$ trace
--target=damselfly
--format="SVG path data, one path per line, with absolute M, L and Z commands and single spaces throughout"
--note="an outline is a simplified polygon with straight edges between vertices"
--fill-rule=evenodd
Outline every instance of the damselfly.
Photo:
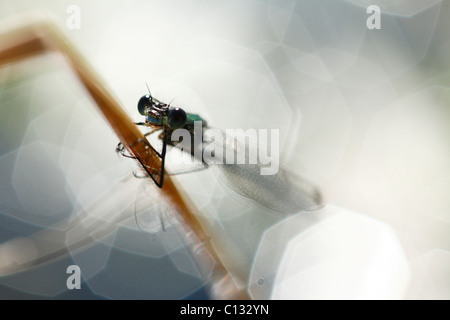
M 165 165 L 165 160 L 167 145 L 174 146 L 176 145 L 169 139 L 175 130 L 183 128 L 193 135 L 195 121 L 205 121 L 197 115 L 192 114 L 188 114 L 181 108 L 171 106 L 151 96 L 149 89 L 149 94 L 142 96 L 138 103 L 138 110 L 141 115 L 145 116 L 145 122 L 137 122 L 134 124 L 152 128 L 151 131 L 145 134 L 146 137 L 160 131 L 159 138 L 162 142 L 162 147 L 160 151 L 150 144 L 147 144 L 157 156 L 161 159 L 161 163 L 154 167 L 150 165 L 144 165 L 143 167 L 148 174 L 153 180 L 158 187 L 162 187 L 164 179 Z M 123 145 L 120 142 L 115 150 L 126 157 L 135 158 L 135 157 L 127 154 Z
M 164 152 L 156 154 L 144 136 L 123 110 L 92 68 L 59 29 L 50 22 L 38 20 L 30 22 L 14 24 L 14 28 L 5 33 L 0 34 L 0 67 L 24 60 L 30 57 L 51 52 L 57 53 L 70 68 L 73 74 L 86 89 L 85 93 L 89 94 L 106 122 L 110 125 L 126 150 L 150 173 L 163 172 L 161 158 L 164 159 Z M 95 243 L 98 237 L 103 238 L 115 231 L 118 222 L 129 216 L 127 208 L 132 197 L 125 196 L 125 192 L 120 192 L 120 186 L 117 191 L 122 194 L 103 200 L 99 200 L 99 207 L 81 206 L 81 213 L 64 220 L 60 225 L 36 233 L 36 237 L 26 234 L 24 245 L 19 245 L 13 240 L 0 243 L 0 276 L 16 273 L 67 256 L 69 247 L 77 251 Z M 214 259 L 214 266 L 208 270 L 213 296 L 224 298 L 249 298 L 247 293 L 236 286 L 212 242 L 212 237 L 207 233 L 194 214 L 195 206 L 188 206 L 186 202 L 171 179 L 167 177 L 161 192 L 152 194 L 158 196 L 149 199 L 151 204 L 155 204 L 163 196 L 166 203 L 171 205 L 185 233 L 195 239 L 196 244 L 191 251 L 193 256 L 201 260 L 200 265 L 206 265 L 204 261 Z M 183 115 L 155 102 L 160 109 L 156 111 L 155 126 L 162 128 L 177 128 L 180 124 L 178 115 Z M 97 134 L 93 134 L 89 146 L 96 150 L 104 143 Z M 96 213 L 108 213 L 104 220 L 94 217 Z M 78 155 L 78 153 L 68 152 L 64 155 Z M 30 170 L 37 171 L 33 163 Z M 113 212 L 118 212 L 120 216 L 112 216 Z M 162 179 L 156 181 L 162 186 Z M 113 204 L 119 198 L 124 200 Z M 133 188 L 125 188 L 128 192 Z M 105 192 L 99 188 L 100 193 Z M 81 204 L 77 203 L 77 209 Z M 55 207 L 52 202 L 51 207 Z
M 235 163 L 229 164 L 224 161 L 217 165 L 220 170 L 220 180 L 237 193 L 269 209 L 282 214 L 290 214 L 305 211 L 315 210 L 323 205 L 322 197 L 318 188 L 308 181 L 283 168 L 273 175 L 261 175 L 261 164 L 246 163 L 242 164 Z M 183 143 L 182 151 L 189 154 L 193 157 L 199 158 L 200 164 L 194 167 L 191 171 L 207 168 L 211 165 L 203 157 L 205 148 L 212 143 L 210 139 L 204 139 L 209 124 L 199 115 L 187 113 L 182 108 L 175 108 L 154 98 L 150 93 L 142 96 L 137 105 L 139 113 L 146 117 L 144 122 L 136 123 L 153 129 L 144 135 L 148 137 L 157 132 L 162 132 L 157 136 L 162 145 L 161 152 L 156 151 L 152 144 L 148 143 L 161 160 L 162 164 L 157 171 L 148 166 L 143 166 L 148 174 L 160 188 L 163 183 L 164 171 L 167 147 L 176 148 L 182 144 L 174 142 L 171 138 L 176 129 L 183 129 L 187 131 L 190 138 L 190 144 Z M 235 139 L 227 136 L 224 132 L 220 130 L 225 139 L 219 148 L 230 148 L 236 151 L 237 147 Z M 195 138 L 196 131 L 195 122 L 201 122 L 201 139 Z M 123 146 L 119 143 L 116 150 L 126 157 L 135 158 L 127 154 Z M 249 150 L 245 149 L 247 159 Z M 203 140 L 210 141 L 205 144 Z

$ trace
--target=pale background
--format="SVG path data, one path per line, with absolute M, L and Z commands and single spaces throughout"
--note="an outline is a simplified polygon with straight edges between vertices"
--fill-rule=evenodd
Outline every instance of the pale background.
M 392 290 L 398 293 L 392 298 L 450 298 L 450 125 L 449 71 L 450 66 L 449 1 L 339 1 L 333 0 L 285 1 L 0 1 L 0 23 L 18 14 L 38 11 L 51 14 L 103 79 L 132 119 L 141 121 L 136 110 L 136 102 L 146 91 L 146 81 L 155 95 L 205 117 L 212 126 L 223 128 L 280 128 L 281 155 L 284 166 L 319 185 L 328 203 L 368 218 L 388 228 L 399 247 L 399 259 L 407 279 Z M 116 140 L 80 87 L 58 59 L 38 58 L 31 62 L 0 70 L 1 154 L 0 158 L 1 240 L 5 241 L 44 229 L 92 204 L 119 174 L 115 168 L 123 164 L 114 153 Z M 201 290 L 205 281 L 185 259 L 187 254 L 182 245 L 171 243 L 167 233 L 156 237 L 158 245 L 151 247 L 153 233 L 136 229 L 132 209 L 128 227 L 121 227 L 106 240 L 89 249 L 41 269 L 1 278 L 0 297 L 127 298 L 182 298 L 190 295 L 205 297 Z M 236 277 L 246 282 L 265 228 L 283 219 L 249 206 L 243 199 L 224 200 L 226 195 L 207 172 L 180 178 L 205 188 L 187 188 L 204 214 L 219 217 L 226 235 L 248 240 L 239 253 L 240 268 Z M 73 263 L 86 267 L 87 288 L 78 292 L 65 292 L 66 266 Z M 368 30 L 366 7 L 377 3 L 382 9 L 381 30 Z M 80 30 L 66 29 L 68 5 L 78 5 L 81 10 Z M 253 235 L 250 226 L 258 222 L 258 214 L 265 221 Z M 352 224 L 338 223 L 343 234 L 352 231 Z M 317 241 L 328 242 L 324 234 Z M 31 71 L 36 78 L 26 79 Z

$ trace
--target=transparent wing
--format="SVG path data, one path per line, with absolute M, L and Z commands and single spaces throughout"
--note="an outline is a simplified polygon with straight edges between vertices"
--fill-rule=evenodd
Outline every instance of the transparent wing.
M 262 164 L 258 155 L 260 146 L 256 145 L 245 145 L 234 137 L 225 135 L 223 131 L 219 130 L 220 134 L 224 139 L 216 139 L 207 146 L 208 149 L 219 155 L 220 164 L 216 164 L 219 172 L 218 177 L 223 183 L 236 193 L 278 213 L 285 214 L 291 214 L 306 210 L 308 211 L 315 210 L 323 206 L 324 202 L 320 191 L 317 186 L 305 179 L 300 177 L 280 166 L 279 159 L 275 158 L 270 159 L 270 163 L 267 165 Z M 263 174 L 268 165 L 272 166 L 276 169 L 274 174 Z M 230 149 L 234 159 L 234 163 L 229 163 L 226 154 Z M 244 160 L 244 164 L 237 163 L 239 158 Z M 211 141 L 211 137 L 207 137 L 206 140 Z M 258 159 L 255 161 L 250 159 Z
M 254 201 L 259 204 L 276 212 L 283 214 L 291 214 L 303 211 L 309 211 L 316 210 L 324 205 L 322 197 L 318 188 L 310 182 L 289 172 L 281 167 L 275 175 L 261 175 L 261 166 L 257 165 L 231 164 L 217 165 L 220 170 L 219 176 L 222 182 L 235 192 Z
M 259 145 L 244 145 L 235 137 L 227 136 L 221 129 L 214 129 L 214 139 L 209 136 L 203 137 L 207 142 L 201 146 L 201 160 L 194 158 L 194 150 L 197 146 L 187 144 L 172 145 L 168 146 L 165 160 L 167 172 L 174 174 L 193 172 L 207 168 L 209 160 L 202 157 L 211 154 L 215 157 L 210 163 L 216 164 L 219 172 L 218 177 L 221 182 L 236 193 L 254 202 L 280 214 L 291 214 L 306 210 L 310 211 L 315 210 L 325 205 L 319 188 L 309 181 L 295 174 L 280 166 L 279 159 L 273 158 L 270 164 L 277 167 L 276 173 L 269 175 L 263 175 L 263 168 L 267 167 L 258 160 L 254 164 L 249 159 L 258 159 Z M 146 136 L 152 145 L 161 145 L 164 136 L 162 132 L 152 131 Z M 230 149 L 235 161 L 230 164 L 226 155 Z M 245 159 L 243 164 L 236 163 L 238 158 Z M 192 137 L 190 142 L 195 141 Z M 243 157 L 239 153 L 244 153 Z M 223 139 L 216 138 L 221 136 Z M 183 145 L 183 148 L 178 147 Z

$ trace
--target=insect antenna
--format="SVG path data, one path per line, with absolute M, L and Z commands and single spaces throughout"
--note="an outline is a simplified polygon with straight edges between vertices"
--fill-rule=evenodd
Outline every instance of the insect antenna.
M 148 90 L 150 96 L 152 96 L 147 82 L 145 82 L 146 84 L 146 86 Z

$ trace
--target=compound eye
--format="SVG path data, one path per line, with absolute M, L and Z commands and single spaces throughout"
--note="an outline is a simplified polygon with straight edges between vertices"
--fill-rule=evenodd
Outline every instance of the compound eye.
M 186 114 L 184 110 L 180 108 L 171 108 L 168 113 L 168 124 L 171 129 L 174 130 L 184 127 L 187 118 Z
M 145 116 L 145 110 L 151 106 L 152 104 L 152 96 L 148 94 L 141 97 L 138 103 L 138 110 L 140 114 Z

